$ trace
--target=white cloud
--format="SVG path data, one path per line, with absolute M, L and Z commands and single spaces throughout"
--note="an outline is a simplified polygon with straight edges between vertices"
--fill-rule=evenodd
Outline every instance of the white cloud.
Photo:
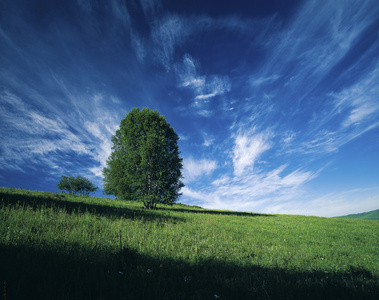
M 255 82 L 257 86 L 275 79 L 276 74 L 281 74 L 284 80 L 288 81 L 283 86 L 292 87 L 293 92 L 305 84 L 311 92 L 324 78 L 349 52 L 359 41 L 359 39 L 367 28 L 374 23 L 379 12 L 379 6 L 374 4 L 374 1 L 355 2 L 349 3 L 342 1 L 307 1 L 302 3 L 299 9 L 293 16 L 290 23 L 282 30 L 276 30 L 264 41 L 269 59 L 265 65 L 258 74 L 254 74 Z M 307 92 L 300 97 L 307 100 Z M 272 24 L 271 29 L 276 27 Z
M 141 0 L 141 4 L 145 15 L 152 19 L 151 24 L 151 39 L 153 43 L 153 53 L 161 64 L 169 71 L 173 63 L 173 58 L 176 47 L 185 41 L 191 36 L 199 32 L 206 31 L 211 32 L 215 30 L 227 30 L 234 33 L 235 32 L 248 33 L 256 37 L 259 36 L 263 37 L 273 19 L 261 20 L 242 19 L 234 16 L 230 16 L 219 18 L 212 18 L 207 15 L 186 17 L 182 15 L 167 14 L 161 18 L 155 13 L 161 6 L 159 1 L 145 0 Z M 260 27 L 260 30 L 253 30 Z M 261 29 L 263 25 L 266 29 Z
M 267 212 L 268 209 L 278 203 L 297 199 L 304 195 L 302 188 L 303 185 L 317 176 L 317 174 L 307 171 L 296 170 L 286 175 L 282 175 L 287 166 L 283 165 L 267 173 L 255 173 L 251 172 L 240 176 L 229 177 L 225 175 L 213 181 L 212 185 L 199 191 L 194 191 L 188 187 L 183 191 L 183 196 L 196 200 L 198 204 L 206 208 L 229 209 L 241 211 Z
M 224 94 L 225 93 L 230 91 L 231 89 L 231 85 L 230 80 L 227 75 L 222 77 L 220 76 L 214 76 L 210 79 L 203 85 L 203 89 L 195 98 L 195 100 L 204 100 L 215 97 L 215 96 Z
M 96 176 L 101 177 L 103 168 L 106 166 L 106 162 L 111 152 L 112 143 L 111 142 L 110 136 L 116 132 L 110 132 L 110 129 L 104 124 L 104 120 L 99 119 L 98 122 L 91 122 L 87 121 L 84 125 L 88 132 L 92 134 L 98 141 L 97 145 L 96 150 L 93 154 L 95 159 L 100 163 L 100 165 L 92 168 L 89 170 Z M 101 125 L 101 129 L 100 126 L 98 126 Z
M 276 74 L 266 77 L 260 77 L 255 79 L 253 78 L 255 77 L 251 78 L 251 84 L 254 86 L 259 86 L 266 83 L 271 83 L 275 81 L 280 78 L 280 76 Z
M 213 93 L 199 95 L 195 97 L 195 100 L 204 100 L 215 97 L 218 94 L 215 92 L 211 92 Z M 194 102 L 197 103 L 199 102 Z
M 200 75 L 198 69 L 200 68 L 198 63 L 188 54 L 185 54 L 181 63 L 176 65 L 175 69 L 179 83 L 179 87 L 188 88 L 192 90 L 194 94 L 194 100 L 192 105 L 197 109 L 197 113 L 205 117 L 211 116 L 212 112 L 208 106 L 210 99 L 228 92 L 231 90 L 231 83 L 228 76 L 211 75 L 211 76 Z
M 330 217 L 342 216 L 354 213 L 362 213 L 378 209 L 379 197 L 379 190 L 377 187 L 371 188 L 348 190 L 343 192 L 336 192 L 313 198 L 308 195 L 300 199 L 295 199 L 281 203 L 276 203 L 267 207 L 267 213 L 271 213 L 307 215 Z
M 169 71 L 171 67 L 176 46 L 181 43 L 188 34 L 189 28 L 186 27 L 178 16 L 174 15 L 168 15 L 161 19 L 155 21 L 151 32 L 151 36 L 154 46 L 154 52 L 156 57 L 161 64 Z
M 296 136 L 296 134 L 295 133 L 291 131 L 287 131 L 282 134 L 282 140 L 281 140 L 284 147 L 289 147 L 292 143 Z
M 3 104 L 8 106 L 6 108 L 0 107 L 0 114 L 4 125 L 10 128 L 4 135 L 4 142 L 0 145 L 4 155 L 0 160 L 0 167 L 8 169 L 23 170 L 25 166 L 32 167 L 34 163 L 48 168 L 55 169 L 54 173 L 61 172 L 72 172 L 72 170 L 68 170 L 70 162 L 65 161 L 65 156 L 74 154 L 79 157 L 86 157 L 94 160 L 100 164 L 89 169 L 89 173 L 83 175 L 88 176 L 90 175 L 101 176 L 101 172 L 111 151 L 111 135 L 115 133 L 118 125 L 115 117 L 103 109 L 102 102 L 105 98 L 99 94 L 94 95 L 92 101 L 96 102 L 96 106 L 91 110 L 87 111 L 86 117 L 95 121 L 84 121 L 82 126 L 73 125 L 77 128 L 75 134 L 70 127 L 71 119 L 64 120 L 60 117 L 52 113 L 45 114 L 41 111 L 34 108 L 27 104 L 19 97 L 7 91 L 3 91 L 0 95 Z M 79 112 L 73 111 L 72 113 L 76 114 L 83 117 Z M 80 165 L 75 167 L 79 169 Z M 78 107 L 81 105 L 77 102 Z M 69 98 L 68 101 L 73 100 Z
M 189 136 L 187 135 L 179 134 L 179 137 L 180 141 L 184 141 L 189 140 Z
M 301 143 L 301 147 L 300 151 L 304 153 L 321 153 L 325 152 L 327 153 L 337 151 L 342 144 L 341 143 L 347 142 L 340 139 L 340 138 L 336 132 L 332 132 L 325 130 L 320 130 L 310 141 L 306 141 Z
M 253 170 L 254 165 L 255 161 L 259 158 L 262 153 L 271 148 L 271 144 L 269 141 L 271 134 L 269 133 L 256 133 L 253 129 L 249 132 L 243 133 L 239 133 L 235 138 L 233 152 L 233 156 L 234 174 L 238 176 L 242 175 L 245 171 L 249 170 Z
M 3 122 L 12 126 L 10 131 L 6 132 L 7 140 L 2 144 L 7 156 L 7 160 L 17 160 L 18 164 L 22 164 L 30 155 L 37 154 L 42 155 L 53 151 L 69 149 L 84 154 L 88 154 L 87 150 L 74 134 L 70 131 L 65 123 L 58 116 L 47 116 L 25 104 L 19 97 L 8 92 L 0 94 L 1 99 L 12 105 L 8 110 L 1 112 Z M 22 142 L 17 140 L 26 135 L 28 135 L 28 139 Z M 16 146 L 18 151 L 13 152 Z M 23 156 L 18 155 L 23 152 Z M 8 167 L 13 168 L 10 164 Z M 18 134 L 18 138 L 14 137 Z
M 353 213 L 361 213 L 378 209 L 379 191 L 378 187 L 372 188 L 358 189 L 331 193 L 318 197 L 313 197 L 301 189 L 302 185 L 311 180 L 317 175 L 311 172 L 302 172 L 298 170 L 282 178 L 280 174 L 283 170 L 283 166 L 264 176 L 257 176 L 249 177 L 246 181 L 242 182 L 235 178 L 233 179 L 225 176 L 214 182 L 216 188 L 199 191 L 195 191 L 186 186 L 182 191 L 184 196 L 199 205 L 205 208 L 234 210 L 237 211 L 247 211 L 259 213 L 305 215 L 309 215 L 327 217 L 332 217 L 341 216 Z
M 61 119 L 60 117 L 43 115 L 38 111 L 23 102 L 21 98 L 7 91 L 3 91 L 0 95 L 1 101 L 9 107 L 2 107 L 1 110 L 2 121 L 11 125 L 12 130 L 18 130 L 24 133 L 35 135 L 43 135 L 55 133 L 56 134 L 66 133 L 67 127 Z
M 203 205 L 204 201 L 209 198 L 209 194 L 201 192 L 202 191 L 196 191 L 186 186 L 181 189 L 181 193 L 187 197 L 189 197 L 192 201 L 191 200 L 191 205 L 197 204 L 199 205 Z M 194 202 L 195 200 L 195 204 Z
M 378 103 L 379 87 L 377 83 L 379 80 L 379 64 L 375 64 L 372 68 L 365 76 L 361 77 L 353 84 L 344 88 L 339 92 L 331 93 L 325 96 L 329 101 L 325 103 L 325 109 L 321 110 L 316 114 L 314 113 L 308 128 L 306 127 L 296 133 L 297 144 L 290 142 L 295 138 L 291 134 L 286 138 L 282 140 L 283 145 L 288 153 L 318 154 L 329 153 L 337 151 L 344 145 L 357 138 L 366 132 L 379 126 L 378 118 L 379 116 L 379 101 Z M 284 136 L 289 135 L 285 131 Z
M 196 91 L 200 91 L 204 88 L 205 84 L 205 77 L 203 76 L 199 76 L 197 70 L 197 64 L 194 60 L 189 54 L 185 54 L 184 56 L 181 64 L 176 65 L 176 72 L 178 76 L 180 84 L 179 86 L 184 87 L 188 87 L 192 88 Z
M 217 162 L 213 160 L 209 160 L 205 159 L 196 160 L 192 158 L 187 158 L 189 159 L 184 159 L 184 164 L 183 162 L 184 168 L 183 172 L 184 176 L 184 182 L 187 183 L 194 181 L 205 175 L 209 176 L 217 167 Z
M 141 62 L 143 62 L 147 54 L 147 51 L 146 46 L 144 40 L 136 33 L 131 30 L 130 33 L 131 43 L 138 60 Z
M 348 126 L 352 124 L 357 124 L 359 123 L 370 115 L 378 110 L 379 106 L 379 105 L 372 103 L 355 103 L 355 107 L 351 112 L 347 119 L 344 123 L 344 126 Z
M 211 146 L 213 144 L 214 140 L 215 139 L 208 138 L 210 139 L 206 138 L 205 137 L 203 145 L 207 147 Z
M 204 131 L 202 132 L 202 136 L 204 140 L 204 141 L 202 145 L 206 147 L 208 147 L 212 145 L 214 143 L 215 139 L 212 135 Z
M 283 165 L 269 172 L 256 174 L 251 172 L 242 176 L 235 176 L 226 181 L 224 180 L 220 182 L 216 181 L 212 183 L 217 187 L 216 193 L 225 198 L 225 201 L 228 197 L 241 198 L 240 200 L 249 202 L 254 198 L 264 198 L 278 192 L 278 194 L 284 195 L 294 191 L 297 188 L 306 182 L 314 178 L 315 174 L 311 172 L 305 172 L 300 170 L 296 170 L 289 174 L 283 176 L 282 174 L 287 167 L 286 165 Z
M 372 71 L 353 85 L 345 89 L 339 93 L 332 94 L 335 102 L 335 114 L 337 113 L 347 112 L 347 116 L 342 125 L 346 127 L 353 125 L 355 126 L 372 121 L 379 109 L 378 94 L 379 96 L 379 62 Z
M 199 109 L 197 113 L 202 116 L 205 117 L 209 117 L 213 115 L 213 112 L 209 110 L 205 109 L 201 109 L 200 111 Z

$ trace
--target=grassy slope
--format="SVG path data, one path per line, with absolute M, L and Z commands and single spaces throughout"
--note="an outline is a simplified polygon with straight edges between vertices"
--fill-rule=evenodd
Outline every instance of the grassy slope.
M 139 203 L 97 198 L 70 197 L 66 195 L 15 190 L 0 188 L 0 280 L 6 281 L 7 299 L 37 298 L 42 299 L 122 299 L 232 299 L 376 299 L 379 294 L 379 222 L 343 219 L 280 215 L 268 215 L 209 210 L 181 205 L 161 206 L 156 211 L 144 211 Z
M 344 216 L 337 217 L 340 218 L 353 219 L 370 220 L 379 220 L 379 209 L 377 210 L 376 210 L 368 212 L 357 214 L 352 214 Z

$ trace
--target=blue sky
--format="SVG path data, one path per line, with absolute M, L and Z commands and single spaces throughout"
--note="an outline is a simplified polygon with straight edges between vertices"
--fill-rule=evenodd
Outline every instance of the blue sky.
M 209 208 L 270 213 L 315 215 L 328 217 L 379 209 L 379 6 L 376 1 L 167 1 L 137 0 L 115 1 L 25 1 L 2 0 L 0 16 L 0 186 L 49 191 L 57 191 L 56 185 L 61 175 L 85 176 L 102 188 L 102 170 L 111 151 L 111 138 L 123 117 L 134 107 L 157 109 L 174 128 L 180 137 L 179 146 L 184 162 L 183 170 L 185 187 L 180 202 Z

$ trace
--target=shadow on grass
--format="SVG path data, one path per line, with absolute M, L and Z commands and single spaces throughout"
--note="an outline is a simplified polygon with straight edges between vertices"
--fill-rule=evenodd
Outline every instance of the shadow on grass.
M 193 264 L 168 258 L 155 259 L 126 248 L 121 248 L 112 253 L 97 249 L 86 250 L 74 245 L 70 245 L 70 256 L 67 249 L 62 248 L 58 249 L 17 246 L 8 246 L 0 245 L 0 281 L 6 283 L 6 299 L 173 299 L 313 299 L 378 299 L 378 280 L 369 271 L 357 269 L 346 272 L 326 273 L 317 271 L 309 272 L 291 272 L 283 269 L 254 266 L 241 267 L 233 264 L 215 260 L 200 260 Z
M 178 212 L 187 213 L 205 214 L 218 215 L 240 216 L 251 217 L 275 217 L 275 215 L 264 214 L 254 213 L 245 212 L 231 211 L 214 210 L 202 209 L 194 210 L 182 208 L 165 208 L 157 207 L 156 210 L 165 210 Z
M 149 221 L 157 220 L 177 222 L 184 222 L 185 219 L 177 217 L 157 214 L 153 211 L 149 211 L 141 209 L 136 209 L 121 207 L 112 207 L 107 205 L 91 204 L 83 202 L 77 202 L 66 200 L 66 194 L 50 193 L 35 193 L 26 191 L 21 193 L 4 192 L 0 191 L 0 206 L 2 201 L 5 206 L 27 206 L 32 208 L 35 210 L 41 207 L 60 209 L 63 209 L 69 213 L 85 213 L 87 212 L 91 214 L 113 218 L 142 219 Z M 68 196 L 72 198 L 76 196 Z

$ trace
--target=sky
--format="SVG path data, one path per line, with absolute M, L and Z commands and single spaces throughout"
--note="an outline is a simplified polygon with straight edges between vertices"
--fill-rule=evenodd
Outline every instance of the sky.
M 119 126 L 120 122 L 133 107 L 148 107 L 162 114 L 180 137 L 179 146 L 183 160 L 184 187 L 179 202 L 209 208 L 262 213 L 310 215 L 328 217 L 365 212 L 379 208 L 379 6 L 377 1 L 292 1 L 128 0 L 103 1 L 1 0 L 0 8 L 0 186 L 45 191 L 58 192 L 57 183 L 62 175 L 85 176 L 100 188 L 94 195 L 102 197 L 102 170 L 111 151 L 111 138 Z

